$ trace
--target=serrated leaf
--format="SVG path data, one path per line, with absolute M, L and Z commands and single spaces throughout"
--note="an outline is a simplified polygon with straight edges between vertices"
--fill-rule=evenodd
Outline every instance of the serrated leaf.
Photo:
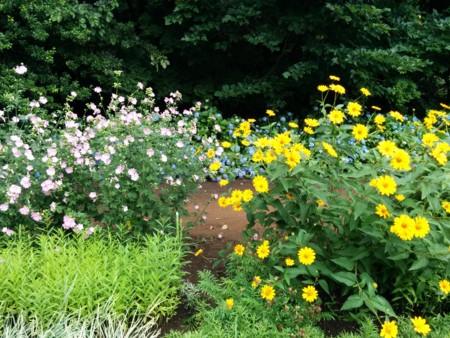
M 409 271 L 417 270 L 427 266 L 429 263 L 429 262 L 428 258 L 424 257 L 421 257 L 414 262 L 409 269 Z
M 338 272 L 332 276 L 332 278 L 339 282 L 348 286 L 354 286 L 356 283 L 357 282 L 355 274 L 348 272 Z
M 341 308 L 341 310 L 348 310 L 358 308 L 362 306 L 364 302 L 363 301 L 362 297 L 359 295 L 350 295 L 344 303 Z

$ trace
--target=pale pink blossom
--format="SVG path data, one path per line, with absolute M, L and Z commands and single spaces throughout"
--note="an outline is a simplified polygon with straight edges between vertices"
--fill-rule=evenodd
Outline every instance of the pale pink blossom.
M 38 213 L 34 212 L 31 212 L 31 217 L 34 221 L 38 222 L 42 220 L 42 216 Z
M 79 224 L 77 224 L 74 228 L 73 226 L 73 231 L 76 233 L 78 233 L 82 231 L 84 227 L 80 222 Z
M 66 169 L 66 173 L 70 174 L 73 173 L 73 168 L 71 167 L 67 167 Z
M 128 174 L 129 174 L 132 181 L 137 181 L 139 178 L 139 176 L 136 170 L 137 169 L 131 168 L 129 169 L 128 170 Z
M 63 222 L 62 227 L 67 230 L 69 229 L 73 229 L 76 225 L 75 219 L 66 215 L 63 218 Z
M 46 104 L 48 102 L 47 98 L 43 97 L 45 96 L 40 96 L 39 98 L 39 102 L 42 104 Z
M 166 155 L 162 154 L 161 157 L 161 161 L 163 162 L 167 162 L 168 159 Z
M 55 212 L 56 210 L 57 205 L 55 204 L 57 203 L 53 202 L 50 204 L 50 208 L 51 212 Z
M 101 88 L 97 86 L 97 87 L 94 88 L 94 92 L 99 93 L 101 93 L 102 89 Z
M 21 63 L 21 65 L 14 68 L 16 69 L 14 69 L 17 74 L 22 75 L 26 73 L 27 71 L 27 67 L 23 65 L 23 63 Z
M 5 212 L 9 209 L 9 205 L 5 203 L 1 204 L 0 205 L 0 211 Z
M 6 227 L 5 226 L 2 230 L 2 232 L 6 234 L 8 236 L 12 236 L 15 232 L 13 230 L 9 229 Z
M 19 212 L 23 215 L 28 215 L 30 213 L 30 209 L 27 207 L 25 206 L 21 208 L 20 207 Z
M 147 149 L 146 154 L 150 157 L 152 157 L 154 154 L 155 153 L 153 149 Z
M 181 148 L 185 146 L 183 142 L 181 140 L 177 142 L 176 145 L 177 147 Z
M 56 172 L 55 169 L 56 168 L 50 167 L 46 170 L 47 175 L 52 176 L 54 176 Z
M 26 189 L 30 187 L 31 185 L 30 177 L 28 176 L 24 176 L 26 177 L 23 177 L 20 181 L 21 186 Z
M 95 192 L 91 192 L 90 191 L 89 196 L 95 203 L 97 197 L 97 193 Z

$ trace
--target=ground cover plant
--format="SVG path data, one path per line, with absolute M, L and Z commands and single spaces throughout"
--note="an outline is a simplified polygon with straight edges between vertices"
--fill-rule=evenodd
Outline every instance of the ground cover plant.
M 370 94 L 369 89 L 361 88 L 361 96 L 355 100 L 345 99 L 345 88 L 340 83 L 338 77 L 330 76 L 331 83 L 317 87 L 322 94 L 320 105 L 320 115 L 307 118 L 300 124 L 292 122 L 288 131 L 269 137 L 260 137 L 252 132 L 252 124 L 248 121 L 242 122 L 236 132 L 236 141 L 257 148 L 252 158 L 256 168 L 263 167 L 265 172 L 252 178 L 257 193 L 235 190 L 219 198 L 219 205 L 245 211 L 249 221 L 247 241 L 235 248 L 235 254 L 257 256 L 264 268 L 265 278 L 272 283 L 275 294 L 284 294 L 293 288 L 303 292 L 302 297 L 310 303 L 329 297 L 334 304 L 341 302 L 340 309 L 351 312 L 356 319 L 371 312 L 382 325 L 381 334 L 388 337 L 397 335 L 396 318 L 400 315 L 410 315 L 417 331 L 426 335 L 430 329 L 425 319 L 448 311 L 450 240 L 449 216 L 450 212 L 450 171 L 447 157 L 450 147 L 448 105 L 442 104 L 439 110 L 429 110 L 423 120 L 393 111 L 385 112 L 378 106 L 365 107 L 364 103 Z M 258 238 L 253 228 L 258 222 L 265 228 L 263 236 Z M 275 116 L 274 111 L 268 111 L 269 116 Z

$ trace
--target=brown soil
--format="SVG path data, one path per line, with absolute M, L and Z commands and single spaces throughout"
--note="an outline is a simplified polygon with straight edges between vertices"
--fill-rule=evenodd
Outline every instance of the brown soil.
M 242 179 L 233 182 L 229 185 L 225 187 L 221 187 L 215 182 L 205 182 L 198 191 L 190 197 L 187 207 L 187 209 L 191 217 L 183 220 L 184 225 L 192 221 L 195 225 L 189 232 L 190 238 L 189 245 L 191 250 L 185 259 L 189 262 L 183 267 L 186 273 L 185 280 L 195 284 L 198 280 L 198 271 L 210 270 L 218 276 L 224 276 L 224 270 L 223 266 L 219 266 L 213 269 L 213 265 L 219 257 L 219 252 L 227 247 L 230 243 L 233 245 L 241 240 L 242 232 L 246 229 L 247 223 L 246 215 L 243 211 L 237 212 L 233 211 L 230 207 L 224 208 L 219 207 L 213 195 L 220 196 L 221 193 L 227 192 L 231 189 L 253 189 L 251 180 L 246 179 Z M 171 330 L 187 331 L 186 322 L 192 314 L 189 310 L 185 309 L 181 304 L 175 315 L 166 323 L 161 324 L 161 332 L 163 336 Z M 333 322 L 331 325 L 329 322 L 323 323 L 322 328 L 327 335 L 332 337 L 335 336 L 343 330 L 355 330 L 355 325 L 343 322 Z M 195 252 L 202 249 L 201 255 L 195 256 Z

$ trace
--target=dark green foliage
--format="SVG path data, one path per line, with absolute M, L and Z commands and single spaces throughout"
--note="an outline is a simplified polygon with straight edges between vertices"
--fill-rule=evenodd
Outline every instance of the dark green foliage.
M 14 80 L 12 68 L 24 61 L 29 70 L 26 77 L 28 91 L 51 96 L 50 101 L 63 102 L 63 97 L 72 90 L 77 91 L 80 102 L 90 97 L 89 87 L 99 85 L 110 90 L 115 80 L 114 70 L 122 70 L 126 76 L 121 81 L 124 90 L 129 92 L 138 80 L 152 85 L 160 96 L 177 89 L 185 95 L 186 101 L 209 99 L 227 114 L 253 115 L 263 112 L 266 108 L 287 109 L 309 113 L 317 97 L 315 88 L 331 74 L 340 76 L 345 87 L 351 88 L 368 87 L 372 93 L 372 103 L 387 109 L 393 107 L 409 110 L 428 107 L 441 101 L 450 102 L 450 27 L 449 6 L 440 1 L 420 0 L 395 1 L 391 0 L 355 1 L 195 0 L 164 1 L 127 0 L 90 1 L 72 0 L 46 0 L 42 1 L 6 0 L 0 4 L 0 64 L 1 92 L 14 93 Z M 11 97 L 1 97 L 1 107 L 11 102 Z

